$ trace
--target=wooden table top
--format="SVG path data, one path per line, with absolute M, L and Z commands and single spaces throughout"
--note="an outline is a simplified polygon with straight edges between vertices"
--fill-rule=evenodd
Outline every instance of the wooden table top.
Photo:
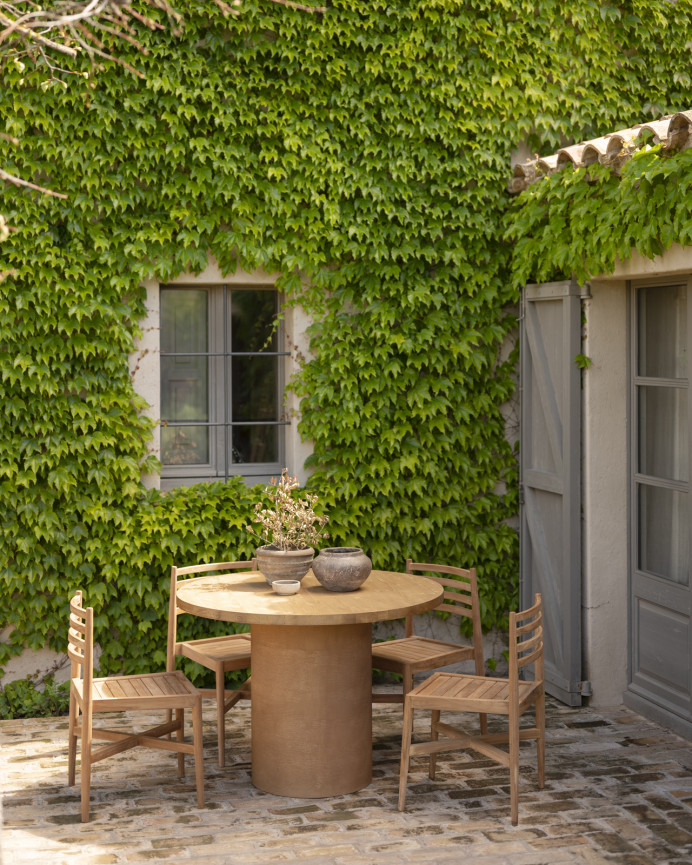
M 394 572 L 373 570 L 363 585 L 355 591 L 343 593 L 328 591 L 319 584 L 311 571 L 303 578 L 300 591 L 296 595 L 280 596 L 271 589 L 260 571 L 239 572 L 189 579 L 178 584 L 177 601 L 180 609 L 205 618 L 243 623 L 273 625 L 323 625 L 356 624 L 392 619 L 434 608 L 442 600 L 443 590 L 441 585 L 418 575 Z

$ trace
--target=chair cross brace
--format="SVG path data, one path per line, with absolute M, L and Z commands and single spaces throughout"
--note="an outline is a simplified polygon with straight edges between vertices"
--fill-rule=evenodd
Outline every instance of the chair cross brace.
M 438 740 L 422 743 L 411 744 L 409 752 L 411 756 L 424 754 L 428 755 L 453 750 L 457 750 L 461 747 L 468 747 L 493 759 L 505 766 L 509 766 L 509 754 L 496 746 L 496 744 L 509 744 L 509 733 L 505 732 L 477 735 L 470 735 L 462 734 L 449 725 L 439 723 L 435 726 L 437 731 L 454 739 L 454 741 L 444 740 Z M 531 740 L 538 738 L 539 732 L 537 728 L 521 728 L 519 732 L 519 740 Z
M 90 762 L 94 763 L 98 761 L 141 745 L 141 746 L 184 753 L 194 754 L 194 745 L 190 743 L 169 741 L 158 738 L 180 729 L 180 725 L 176 720 L 144 731 L 140 733 L 132 734 L 95 727 L 92 731 L 92 738 L 113 741 L 114 745 L 104 746 L 92 751 Z M 82 736 L 82 724 L 77 724 L 75 728 L 75 734 Z

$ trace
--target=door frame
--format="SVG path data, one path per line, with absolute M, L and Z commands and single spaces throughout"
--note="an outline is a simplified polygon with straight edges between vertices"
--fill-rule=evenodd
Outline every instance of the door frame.
M 692 702 L 689 718 L 684 718 L 664 696 L 646 695 L 643 688 L 637 688 L 635 681 L 635 654 L 638 636 L 636 632 L 635 613 L 636 597 L 635 574 L 638 562 L 637 474 L 638 427 L 637 378 L 638 343 L 637 330 L 637 290 L 641 288 L 687 284 L 688 297 L 687 306 L 687 347 L 692 350 L 692 275 L 676 273 L 649 279 L 627 280 L 628 359 L 627 388 L 627 415 L 630 420 L 627 447 L 628 494 L 627 511 L 628 534 L 627 581 L 627 602 L 628 606 L 627 623 L 627 687 L 623 695 L 625 705 L 687 738 L 692 738 Z M 687 389 L 688 399 L 687 413 L 688 431 L 688 453 L 692 454 L 692 367 L 689 363 L 690 351 L 688 351 Z M 692 667 L 692 619 L 688 627 L 689 663 Z M 688 470 L 688 496 L 692 496 L 692 461 Z M 692 568 L 689 579 L 688 593 L 692 593 Z M 687 522 L 692 529 L 692 504 Z M 662 578 L 661 599 L 667 587 Z M 676 584 L 671 582 L 670 586 L 671 592 Z

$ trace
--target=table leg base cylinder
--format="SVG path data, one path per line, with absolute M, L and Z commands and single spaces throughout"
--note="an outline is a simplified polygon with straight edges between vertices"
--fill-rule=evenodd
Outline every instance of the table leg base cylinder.
M 252 779 L 255 786 L 267 792 L 284 796 L 315 798 L 350 793 L 367 786 L 372 778 L 371 629 L 369 624 L 329 626 L 273 626 L 252 624 Z

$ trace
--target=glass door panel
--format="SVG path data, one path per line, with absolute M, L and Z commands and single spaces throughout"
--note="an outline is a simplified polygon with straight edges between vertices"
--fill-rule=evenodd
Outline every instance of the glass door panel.
M 689 585 L 689 529 L 688 494 L 671 489 L 640 484 L 638 512 L 639 516 L 639 542 L 638 569 L 683 585 Z
M 650 286 L 639 289 L 637 293 L 638 319 L 638 341 L 637 374 L 641 377 L 648 377 L 672 379 L 687 377 L 687 287 L 683 284 L 667 286 Z
M 639 472 L 645 475 L 673 480 L 688 481 L 688 425 L 687 421 L 688 405 L 687 390 L 682 388 L 654 386 L 640 386 L 637 390 L 638 398 Z

